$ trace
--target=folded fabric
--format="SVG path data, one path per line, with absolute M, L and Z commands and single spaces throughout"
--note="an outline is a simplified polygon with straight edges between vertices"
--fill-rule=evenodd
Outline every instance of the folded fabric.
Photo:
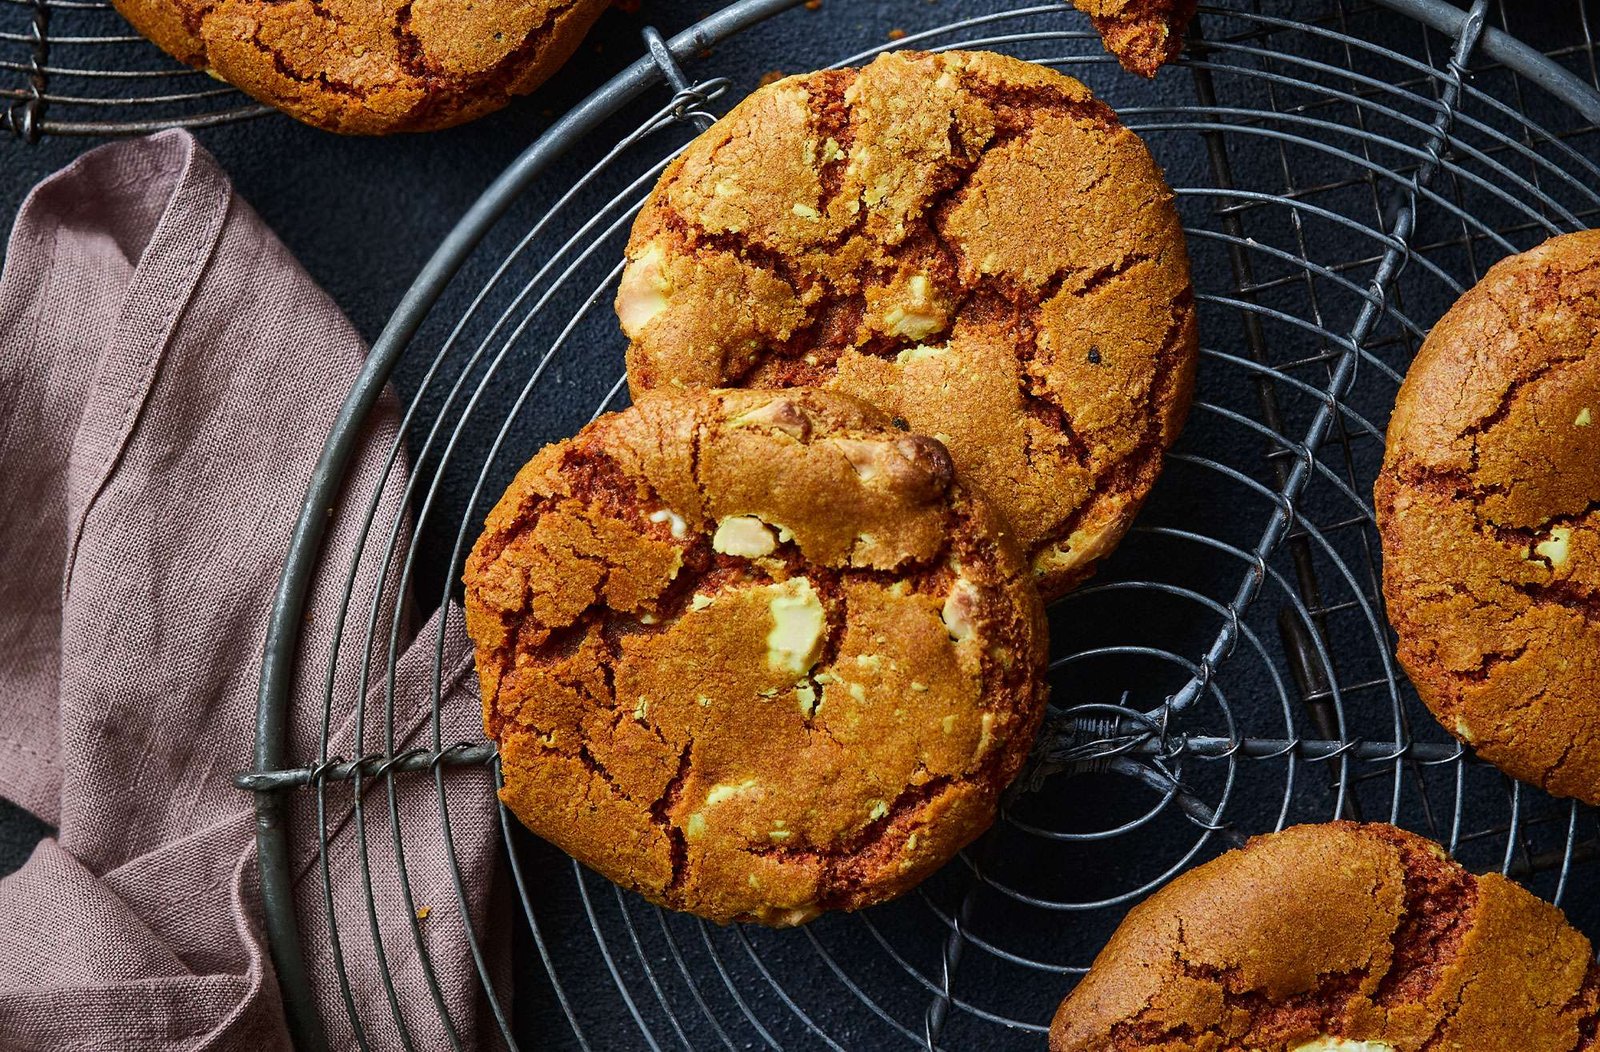
M 0 881 L 0 1049 L 288 1049 L 289 1042 L 257 902 L 253 802 L 230 779 L 252 765 L 258 672 L 269 606 L 307 479 L 365 352 L 358 335 L 186 132 L 171 132 L 94 150 L 35 189 L 18 216 L 0 279 L 0 679 L 0 792 L 59 828 L 18 872 Z M 492 1039 L 463 925 L 485 930 L 498 826 L 487 771 L 452 771 L 442 798 L 428 775 L 398 779 L 394 813 L 404 834 L 402 862 L 390 834 L 390 801 L 381 783 L 367 794 L 364 822 L 353 819 L 349 786 L 326 790 L 328 889 L 324 889 L 313 791 L 297 790 L 292 820 L 302 941 L 333 1048 L 357 1047 L 344 985 L 369 1046 L 452 1047 L 440 1005 L 464 1048 Z M 389 628 L 404 612 L 380 557 L 391 528 L 405 533 L 404 459 L 384 473 L 399 421 L 391 401 L 371 421 L 313 585 L 295 685 L 289 754 L 308 765 L 322 756 L 324 681 L 333 665 L 328 755 L 359 756 L 387 748 L 385 710 L 392 703 L 395 750 L 433 743 L 435 649 L 442 646 L 440 732 L 445 744 L 480 734 L 471 653 L 457 608 L 447 607 L 403 643 L 392 683 L 382 677 Z M 462 909 L 439 819 L 446 806 L 466 895 Z M 350 622 L 336 640 L 340 601 L 357 554 Z M 492 925 L 491 977 L 504 968 L 506 925 Z M 363 640 L 376 603 L 376 671 L 362 667 Z M 334 901 L 341 957 L 335 958 L 324 894 Z M 378 514 L 365 542 L 359 524 L 375 492 Z M 360 700 L 368 706 L 361 742 L 351 719 Z M 368 870 L 376 925 L 368 922 Z

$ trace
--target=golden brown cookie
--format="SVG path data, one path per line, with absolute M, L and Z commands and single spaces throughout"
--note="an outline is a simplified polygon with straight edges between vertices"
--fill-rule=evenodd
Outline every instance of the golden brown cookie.
M 1507 773 L 1558 794 L 1600 805 L 1600 230 L 1562 236 L 1497 264 L 1434 325 L 1398 393 L 1374 502 L 1384 550 L 1384 594 L 1398 638 L 1398 656 L 1424 701 L 1445 727 Z
M 991 823 L 1000 792 L 1021 768 L 1042 715 L 1045 634 L 1041 606 L 1013 543 L 982 501 L 963 488 L 939 442 L 898 430 L 880 412 L 837 392 L 663 392 L 543 450 L 522 470 L 492 513 L 465 569 L 467 620 L 477 651 L 487 733 L 499 743 L 506 803 L 532 830 L 650 900 L 716 920 L 796 925 L 827 909 L 856 909 L 897 895 L 924 878 Z
M 339 133 L 374 134 L 443 128 L 477 118 L 536 88 L 567 60 L 609 0 L 238 0 L 114 0 L 115 7 L 141 32 L 172 55 L 309 124 Z
M 1475 877 L 1429 841 L 1389 826 L 1340 822 L 1296 827 L 1259 838 L 1183 875 L 1130 912 L 1085 977 L 1059 1008 L 1050 1031 L 1051 1052 L 1445 1052 L 1579 1052 L 1592 1048 L 1600 1011 L 1600 975 L 1588 940 L 1569 926 L 1560 911 L 1497 874 Z
M 1162 65 L 1175 59 L 1182 50 L 1184 33 L 1197 8 L 1197 0 L 1073 0 L 1075 6 L 1089 16 L 1105 45 L 1125 69 L 1148 78 L 1153 78 Z
M 1195 322 L 1185 243 L 1170 191 L 1144 145 L 1078 82 L 1040 66 L 992 53 L 886 53 L 864 68 L 788 78 L 757 91 L 699 138 L 667 169 L 636 220 L 617 300 L 633 393 L 675 386 L 826 386 L 857 395 L 945 443 L 962 473 L 1009 519 L 1048 599 L 1065 591 L 1116 545 L 1149 490 L 1190 403 L 1196 352 Z

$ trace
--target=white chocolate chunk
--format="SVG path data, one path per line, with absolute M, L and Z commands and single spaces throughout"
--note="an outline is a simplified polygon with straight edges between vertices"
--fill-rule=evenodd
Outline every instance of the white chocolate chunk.
M 816 709 L 817 693 L 814 687 L 808 682 L 803 682 L 794 687 L 800 713 L 804 718 L 809 719 L 814 715 Z
M 713 786 L 708 792 L 706 798 L 706 805 L 711 806 L 722 802 L 732 797 L 746 793 L 755 788 L 759 784 L 753 777 L 737 783 L 724 783 Z
M 631 339 L 636 339 L 650 322 L 667 308 L 670 285 L 664 268 L 665 252 L 659 245 L 651 244 L 637 257 L 628 263 L 620 280 L 616 308 L 623 332 Z
M 920 341 L 932 335 L 943 327 L 945 320 L 930 297 L 929 281 L 926 275 L 919 274 L 911 277 L 907 282 L 905 299 L 887 311 L 883 319 L 890 334 Z
M 815 661 L 824 635 L 825 613 L 820 599 L 807 577 L 796 577 L 770 587 L 774 594 L 769 603 L 772 626 L 766 638 L 768 662 L 771 667 L 799 676 L 807 672 Z
M 1567 527 L 1556 527 L 1551 529 L 1549 537 L 1534 547 L 1535 553 L 1549 561 L 1552 566 L 1558 568 L 1564 565 L 1568 559 L 1571 534 L 1571 529 Z
M 996 720 L 995 714 L 986 712 L 980 718 L 980 738 L 974 754 L 975 758 L 982 758 L 995 743 L 996 739 L 993 731 Z
M 920 343 L 913 347 L 898 353 L 896 357 L 897 364 L 904 365 L 910 362 L 919 360 L 939 357 L 948 353 L 949 349 L 948 345 L 931 346 Z
M 882 460 L 889 452 L 887 443 L 880 441 L 840 438 L 829 440 L 842 451 L 861 481 L 869 482 L 880 476 L 883 472 Z
M 1293 1047 L 1290 1052 L 1396 1052 L 1395 1046 L 1380 1041 L 1360 1041 L 1344 1038 L 1323 1036 Z
M 979 595 L 977 587 L 965 577 L 958 577 L 953 585 L 941 611 L 941 618 L 951 639 L 959 643 L 971 638 L 975 631 L 975 617 Z
M 712 541 L 713 549 L 719 553 L 748 558 L 756 558 L 770 554 L 775 548 L 776 542 L 772 532 L 758 517 L 747 515 L 725 517 L 719 524 Z
M 802 442 L 810 435 L 811 422 L 809 417 L 800 406 L 788 399 L 779 397 L 774 399 L 759 407 L 742 414 L 730 421 L 733 427 L 759 426 L 774 429 Z
M 671 535 L 676 539 L 683 539 L 686 535 L 687 522 L 679 515 L 670 509 L 662 508 L 652 512 L 648 517 L 650 522 L 654 523 L 669 522 Z

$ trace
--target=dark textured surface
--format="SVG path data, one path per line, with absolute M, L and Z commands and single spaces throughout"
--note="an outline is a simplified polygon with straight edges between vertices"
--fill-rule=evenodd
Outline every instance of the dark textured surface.
M 612 12 L 574 63 L 543 92 L 475 125 L 427 137 L 339 140 L 276 116 L 200 134 L 246 196 L 370 339 L 432 249 L 484 186 L 557 114 L 640 52 L 636 30 L 648 19 L 667 32 L 692 22 L 712 5 L 648 2 L 637 16 Z M 729 999 L 735 988 L 783 1046 L 823 1046 L 746 956 L 743 934 L 667 923 L 591 875 L 580 884 L 565 858 L 519 834 L 544 936 L 593 1048 L 644 1047 L 589 926 L 592 909 L 647 1022 L 668 1047 L 676 1040 L 636 961 L 642 955 L 660 974 L 692 1048 L 721 1043 L 689 998 L 670 954 L 682 950 L 736 1047 L 759 1047 L 760 1039 Z M 928 904 L 948 912 L 962 900 L 965 871 L 957 864 L 930 880 L 925 893 L 858 918 L 828 918 L 802 933 L 749 935 L 765 966 L 815 1023 L 846 1048 L 883 1048 L 886 1030 L 815 956 L 821 945 L 906 1024 L 917 1029 L 930 996 L 880 946 L 894 946 L 925 975 L 938 975 L 940 941 Z M 887 33 L 1011 6 L 997 0 L 826 1 L 819 12 L 796 10 L 720 48 L 689 72 L 730 76 L 738 97 L 770 70 L 807 70 L 884 41 Z M 1171 808 L 1133 836 L 1086 843 L 1052 854 L 1015 830 L 1003 832 L 985 863 L 1021 893 L 1081 901 L 1123 895 L 1182 863 L 1199 834 Z M 1111 591 L 1069 601 L 1051 611 L 1059 651 L 1071 654 L 1110 644 L 1144 644 L 1190 658 L 1216 634 L 1216 617 L 1169 594 Z M 538 443 L 572 433 L 587 417 L 620 368 L 621 341 L 603 305 L 512 430 L 513 442 L 490 473 L 490 498 Z M 1162 129 L 1162 106 L 1195 100 L 1190 72 L 1170 68 L 1151 86 L 1119 72 L 1087 38 L 1046 51 L 1085 59 L 1067 69 L 1131 117 L 1176 187 L 1214 185 L 1201 137 Z M 1271 583 L 1249 617 L 1265 650 L 1241 644 L 1220 685 L 1185 728 L 1203 733 L 1283 733 L 1269 663 L 1286 669 L 1274 617 L 1294 605 Z M 1264 500 L 1190 461 L 1170 465 L 1139 524 L 1187 529 L 1249 547 L 1259 532 Z M 1309 201 L 1368 222 L 1395 202 L 1392 186 L 1340 185 L 1347 162 L 1300 146 L 1281 155 L 1266 139 L 1229 135 L 1238 184 L 1277 194 L 1290 166 Z M 1057 779 L 1019 805 L 1017 817 L 1058 829 L 1101 829 L 1147 812 L 1159 796 L 1111 773 Z M 983 912 L 980 932 L 1015 953 L 1085 964 L 1121 914 L 1117 906 L 1076 912 Z M 1241 564 L 1161 536 L 1136 532 L 1105 568 L 1101 581 L 1152 580 L 1226 598 Z M 604 151 L 619 123 L 581 144 L 519 203 L 502 231 L 452 285 L 422 333 L 435 346 L 509 242 Z M 1183 680 L 1173 661 L 1136 654 L 1065 666 L 1054 678 L 1057 704 L 1116 701 L 1124 689 L 1144 708 Z M 1045 1021 L 1071 975 L 1042 977 L 972 951 L 961 964 L 960 991 L 987 1010 L 1016 1020 Z M 1191 764 L 1183 774 L 1205 800 L 1229 800 L 1227 818 L 1251 833 L 1273 826 L 1285 788 L 1280 766 L 1245 763 L 1225 786 L 1226 765 Z M 1246 216 L 1250 237 L 1333 263 L 1358 284 L 1369 278 L 1373 242 L 1331 223 L 1298 228 L 1273 211 Z M 1324 629 L 1346 684 L 1377 675 L 1373 637 L 1326 552 L 1311 553 L 1333 605 Z M 472 476 L 447 472 L 438 512 L 421 533 L 418 585 L 429 606 L 449 584 L 456 522 L 483 517 L 467 507 Z M 1314 306 L 1292 267 L 1255 256 L 1261 302 L 1343 333 L 1356 313 L 1354 298 L 1320 279 Z M 1271 485 L 1262 438 L 1213 412 L 1196 412 L 1177 452 L 1215 458 Z M 1504 782 L 1477 767 L 1466 773 L 1463 859 L 1476 868 L 1499 867 L 1504 838 L 1470 839 L 1509 815 Z M 518 941 L 518 1025 L 541 1046 L 568 1028 L 529 938 Z M 32 182 L 75 156 L 87 144 L 58 138 L 32 148 L 0 143 L 0 194 L 9 217 Z M 1460 224 L 1432 209 L 1417 236 L 1429 259 L 1463 285 L 1500 251 L 1480 238 L 1460 245 Z M 1383 11 L 1352 16 L 1347 29 L 1438 65 L 1446 43 Z M 1327 345 L 1291 324 L 1267 324 L 1269 361 L 1314 363 L 1289 370 L 1298 380 L 1321 384 Z M 1211 359 L 1201 364 L 1201 398 L 1253 419 L 1261 415 L 1248 375 Z M 1576 42 L 1575 4 L 1550 2 L 1543 16 L 1512 3 L 1513 29 L 1543 49 Z M 1414 781 L 1394 801 L 1382 776 L 1361 786 L 1362 818 L 1398 816 L 1413 829 L 1429 828 Z M 1415 263 L 1402 282 L 1405 313 L 1425 328 L 1450 302 L 1451 289 Z M 1211 351 L 1245 355 L 1247 332 L 1239 311 L 1213 302 L 1201 307 L 1202 345 Z M 1301 766 L 1288 821 L 1308 821 L 1333 815 L 1327 767 Z M 954 1013 L 946 1047 L 1037 1047 L 1041 1041 Z M 1488 73 L 1474 83 L 1551 126 L 1571 127 L 1571 117 L 1547 98 Z M 1216 87 L 1224 105 L 1291 108 L 1304 97 L 1221 72 Z M 1581 931 L 1600 932 L 1593 864 L 1577 866 L 1563 903 Z M 1394 731 L 1387 697 L 1374 692 L 1351 696 L 1352 733 L 1383 740 Z M 1221 241 L 1192 239 L 1198 287 L 1213 293 L 1230 289 L 1229 258 Z M 481 415 L 464 433 L 463 461 L 485 449 L 517 392 L 491 389 Z M 10 809 L 0 809 L 0 870 L 18 863 L 40 828 Z M 1382 428 L 1395 385 L 1368 363 L 1351 402 Z M 1306 492 L 1304 519 L 1329 525 L 1351 514 L 1348 499 L 1321 481 Z M 1372 343 L 1377 360 L 1402 371 L 1415 345 L 1385 322 Z M 1541 816 L 1534 850 L 1560 843 L 1567 815 L 1528 795 L 1527 814 Z M 1504 225 L 1506 208 L 1471 186 L 1444 186 L 1446 195 Z M 1316 135 L 1359 155 L 1363 147 L 1341 136 L 1353 117 L 1344 109 L 1307 111 L 1334 124 Z M 1349 60 L 1339 47 L 1296 35 L 1281 42 L 1336 67 Z M 1192 196 L 1181 203 L 1190 227 L 1219 229 L 1213 198 Z M 1317 400 L 1285 396 L 1283 430 L 1298 436 Z M 1366 441 L 1352 454 L 1355 477 L 1370 481 L 1382 450 Z M 402 394 L 415 392 L 425 360 L 414 354 L 396 372 Z M 1359 568 L 1362 537 L 1340 532 L 1331 550 Z M 1406 695 L 1416 737 L 1436 742 L 1445 737 Z M 1455 782 L 1452 768 L 1417 776 L 1446 801 Z M 1265 8 L 1328 14 L 1330 0 L 1284 1 Z M 614 178 L 578 199 L 578 212 L 619 189 Z M 579 296 L 567 292 L 551 304 L 552 317 L 569 317 Z M 1402 167 L 1416 158 L 1376 148 L 1375 164 Z M 1392 67 L 1363 58 L 1364 69 L 1387 84 L 1398 75 Z M 1417 140 L 1417 129 L 1379 120 L 1376 131 Z M 706 950 L 714 943 L 730 975 L 719 979 Z M 1509 239 L 1526 248 L 1540 233 L 1523 225 Z M 1600 153 L 1594 135 L 1574 141 L 1591 159 Z M 1553 874 L 1530 883 L 1540 895 L 1554 895 Z M 637 926 L 644 949 L 636 955 L 623 916 Z M 537 350 L 522 346 L 511 362 L 523 370 Z M 1593 836 L 1594 815 L 1581 813 L 1578 833 Z M 1194 858 L 1201 861 L 1221 848 L 1215 837 Z M 1294 578 L 1287 550 L 1273 566 Z M 1449 834 L 1450 814 L 1430 816 Z M 1254 41 L 1270 54 L 1280 38 Z M 1207 14 L 1208 34 L 1225 28 Z M 1569 59 L 1589 76 L 1585 57 Z

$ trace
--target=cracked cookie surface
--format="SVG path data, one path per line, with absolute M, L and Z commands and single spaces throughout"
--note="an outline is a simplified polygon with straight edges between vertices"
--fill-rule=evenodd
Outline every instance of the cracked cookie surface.
M 532 91 L 569 58 L 609 0 L 238 0 L 113 0 L 117 9 L 141 32 L 170 54 L 309 124 L 339 133 L 370 134 L 436 129 L 462 123 L 503 107 L 512 97 Z
M 863 67 L 787 78 L 755 92 L 696 140 L 666 169 L 634 225 L 617 299 L 632 393 L 672 387 L 829 387 L 856 395 L 946 443 L 958 467 L 1010 522 L 1047 600 L 1079 582 L 1119 541 L 1152 485 L 1190 403 L 1198 347 L 1185 241 L 1171 192 L 1144 144 L 1078 82 L 1035 64 L 994 54 L 896 52 Z
M 1267 835 L 1184 874 L 1131 910 L 1078 987 L 1063 1001 L 1050 1030 L 1051 1052 L 1443 1052 L 1451 1049 L 1580 1052 L 1593 1048 L 1600 1009 L 1600 974 L 1587 939 L 1570 927 L 1559 910 L 1497 874 L 1477 877 L 1448 858 L 1437 844 L 1390 826 L 1339 822 L 1295 827 Z
M 1074 6 L 1089 16 L 1107 48 L 1127 71 L 1152 79 L 1164 64 L 1175 59 L 1182 50 L 1184 33 L 1197 8 L 1197 0 L 1073 0 Z
M 661 904 L 722 921 L 799 924 L 824 910 L 859 908 L 897 895 L 924 878 L 991 823 L 999 795 L 1025 760 L 1043 712 L 1044 615 L 1019 554 L 994 513 L 957 481 L 948 455 L 938 442 L 897 429 L 878 410 L 838 393 L 800 389 L 784 392 L 704 391 L 653 394 L 533 457 L 492 512 L 465 570 L 467 625 L 476 645 L 487 732 L 499 745 L 505 783 L 501 798 L 529 828 L 612 879 Z
M 1562 236 L 1497 264 L 1452 307 L 1428 335 L 1399 392 L 1374 500 L 1384 551 L 1384 591 L 1401 661 L 1423 700 L 1447 729 L 1505 772 L 1559 795 L 1600 805 L 1600 230 Z

